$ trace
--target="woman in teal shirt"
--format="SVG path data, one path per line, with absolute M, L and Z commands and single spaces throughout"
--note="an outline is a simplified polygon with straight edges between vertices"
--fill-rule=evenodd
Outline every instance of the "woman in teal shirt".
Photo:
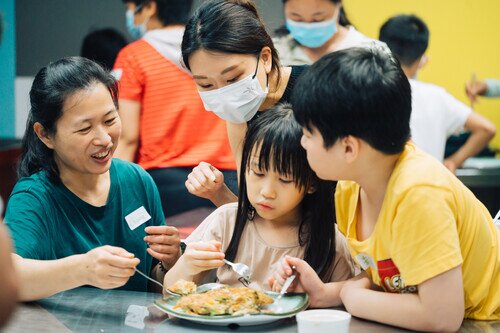
M 147 291 L 147 280 L 135 273 L 137 268 L 161 281 L 163 273 L 177 259 L 179 251 L 179 237 L 176 229 L 165 225 L 158 192 L 150 176 L 137 165 L 112 158 L 121 132 L 121 124 L 117 109 L 118 88 L 115 79 L 97 64 L 84 58 L 74 57 L 56 61 L 39 71 L 34 80 L 30 95 L 31 108 L 23 141 L 23 151 L 18 171 L 20 178 L 9 199 L 5 220 L 12 236 L 16 252 L 13 257 L 20 281 L 20 295 L 22 300 L 33 300 L 47 297 L 58 292 L 85 285 L 106 289 L 121 287 L 130 290 Z

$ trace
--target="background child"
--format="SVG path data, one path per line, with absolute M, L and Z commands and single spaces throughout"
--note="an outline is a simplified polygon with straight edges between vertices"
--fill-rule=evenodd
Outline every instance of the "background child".
M 386 43 L 400 63 L 404 72 L 410 81 L 412 93 L 412 111 L 410 123 L 412 139 L 421 149 L 434 156 L 453 172 L 468 158 L 475 155 L 481 151 L 495 135 L 495 126 L 489 121 L 458 100 L 441 87 L 416 80 L 417 73 L 428 62 L 425 54 L 429 41 L 429 30 L 425 23 L 415 15 L 398 15 L 385 22 L 380 30 L 380 40 Z M 472 133 L 463 146 L 444 160 L 446 141 L 452 134 L 457 134 L 464 129 Z
M 351 254 L 365 271 L 356 281 L 345 282 L 339 294 L 329 290 L 337 286 L 322 284 L 301 260 L 286 258 L 280 271 L 282 279 L 290 274 L 290 265 L 296 265 L 299 273 L 300 287 L 311 295 L 311 299 L 324 299 L 323 307 L 339 301 L 339 297 L 349 312 L 358 317 L 415 330 L 430 331 L 457 331 L 464 317 L 483 320 L 500 319 L 500 279 L 499 234 L 487 210 L 460 181 L 440 163 L 408 141 L 410 136 L 411 92 L 408 80 L 395 59 L 390 55 L 379 50 L 353 48 L 327 55 L 311 67 L 299 80 L 292 100 L 296 119 L 304 128 L 304 134 L 301 141 L 312 169 L 322 179 L 339 180 L 335 196 L 335 204 L 339 229 L 346 237 Z M 377 287 L 372 290 L 372 281 Z
M 240 176 L 239 202 L 221 206 L 204 221 L 186 241 L 187 249 L 172 269 L 166 274 L 164 285 L 169 286 L 179 279 L 192 280 L 199 283 L 218 281 L 230 285 L 240 285 L 238 277 L 228 266 L 224 266 L 223 258 L 248 265 L 252 271 L 252 287 L 266 289 L 268 278 L 281 258 L 287 254 L 305 259 L 325 282 L 347 279 L 353 275 L 353 266 L 344 239 L 335 231 L 334 212 L 332 204 L 335 183 L 319 180 L 307 164 L 305 151 L 300 146 L 301 128 L 294 120 L 291 108 L 287 105 L 276 107 L 265 112 L 250 124 L 244 143 Z

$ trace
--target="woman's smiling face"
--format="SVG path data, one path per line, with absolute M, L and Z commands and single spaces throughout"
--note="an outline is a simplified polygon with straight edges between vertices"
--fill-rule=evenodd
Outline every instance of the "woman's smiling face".
M 110 167 L 112 157 L 117 145 L 121 132 L 121 124 L 117 109 L 107 88 L 101 83 L 96 83 L 87 88 L 78 91 L 65 98 L 63 106 L 63 113 L 57 123 L 55 134 L 45 138 L 44 142 L 54 153 L 54 158 L 61 174 L 69 171 L 73 174 L 87 175 L 91 174 L 98 175 L 107 172 Z

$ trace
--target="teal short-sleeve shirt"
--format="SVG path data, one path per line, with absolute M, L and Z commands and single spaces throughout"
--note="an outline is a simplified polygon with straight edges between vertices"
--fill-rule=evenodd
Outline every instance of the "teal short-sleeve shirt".
M 99 246 L 108 245 L 121 247 L 134 254 L 141 261 L 137 268 L 144 272 L 151 272 L 153 258 L 147 252 L 147 243 L 142 239 L 146 236 L 145 227 L 165 224 L 164 216 L 157 188 L 152 179 L 144 170 L 135 164 L 113 158 L 110 170 L 111 185 L 107 203 L 101 207 L 92 206 L 79 198 L 61 183 L 55 183 L 48 179 L 44 171 L 38 172 L 29 177 L 21 178 L 17 183 L 9 199 L 6 212 L 5 222 L 10 230 L 17 254 L 24 258 L 42 260 L 53 260 L 84 253 Z M 124 217 L 142 207 L 152 218 L 132 230 Z M 141 291 L 147 291 L 147 280 L 135 273 L 121 289 Z

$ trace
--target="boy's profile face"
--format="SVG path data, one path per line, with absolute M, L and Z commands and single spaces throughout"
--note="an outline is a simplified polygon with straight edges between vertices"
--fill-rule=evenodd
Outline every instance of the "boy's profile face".
M 303 135 L 301 139 L 301 145 L 306 150 L 308 162 L 311 168 L 320 179 L 329 180 L 337 180 L 342 179 L 347 166 L 345 157 L 344 148 L 341 143 L 341 139 L 337 141 L 334 145 L 328 148 L 325 148 L 323 137 L 317 129 L 313 127 L 311 132 L 305 128 L 303 128 Z

